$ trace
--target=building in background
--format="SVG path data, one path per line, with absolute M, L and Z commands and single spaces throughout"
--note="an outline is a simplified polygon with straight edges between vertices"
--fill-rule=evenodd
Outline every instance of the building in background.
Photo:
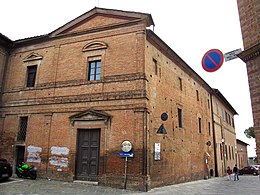
M 39 36 L 10 42 L 6 37 L 1 36 L 3 48 L 1 64 L 3 69 L 1 104 L 1 147 L 0 155 L 12 161 L 14 165 L 22 160 L 37 166 L 41 177 L 65 180 L 82 180 L 123 189 L 126 157 L 124 155 L 128 156 L 127 177 L 127 188 L 146 191 L 154 187 L 206 178 L 216 175 L 217 160 L 223 159 L 225 166 L 234 161 L 235 145 L 235 133 L 233 117 L 236 112 L 219 91 L 212 88 L 193 70 L 164 42 L 148 27 L 155 25 L 150 14 L 108 9 L 94 8 L 47 35 Z M 217 101 L 219 103 L 220 115 L 216 114 L 219 118 L 225 117 L 219 126 L 213 124 L 212 110 Z M 132 146 L 130 153 L 122 152 L 122 142 Z M 214 137 L 216 133 L 218 143 L 216 147 Z
M 234 115 L 238 115 L 236 111 L 221 93 L 218 89 L 213 89 L 212 103 L 213 107 L 213 130 L 215 133 L 216 160 L 216 174 L 220 176 L 226 176 L 226 167 L 233 167 L 236 163 L 236 152 L 237 154 L 236 145 L 236 134 L 234 120 Z
M 247 148 L 248 144 L 238 139 L 236 140 L 237 142 L 237 165 L 240 169 L 241 168 L 248 166 L 248 157 Z
M 254 124 L 254 128 L 256 145 L 256 154 L 258 158 L 258 162 L 260 162 L 260 79 L 259 81 L 260 75 L 260 24 L 259 20 L 260 14 L 260 5 L 259 0 L 237 0 L 239 15 L 244 47 L 244 51 L 241 52 L 238 56 L 246 63 L 248 76 L 249 86 L 250 91 L 252 108 Z

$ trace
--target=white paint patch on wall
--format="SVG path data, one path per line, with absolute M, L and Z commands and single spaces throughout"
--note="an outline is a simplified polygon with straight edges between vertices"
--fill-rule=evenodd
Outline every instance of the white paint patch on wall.
M 42 152 L 42 148 L 40 147 L 38 147 L 30 145 L 27 148 L 28 155 L 27 158 L 27 162 L 30 162 L 41 163 L 40 153 Z
M 66 155 L 66 157 L 69 153 L 69 149 L 66 147 L 62 147 L 52 146 L 51 149 L 51 154 L 54 155 Z
M 52 156 L 49 159 L 50 164 L 55 166 L 64 167 L 68 167 L 68 157 L 67 157 L 69 153 L 69 149 L 67 147 L 63 147 L 53 146 L 51 148 L 51 152 Z
M 62 167 L 68 167 L 68 158 L 55 156 L 53 156 L 49 158 L 49 161 L 51 165 Z

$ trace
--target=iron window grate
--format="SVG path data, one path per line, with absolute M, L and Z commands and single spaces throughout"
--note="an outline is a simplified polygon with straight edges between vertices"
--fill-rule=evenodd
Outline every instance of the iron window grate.
M 25 141 L 26 137 L 27 125 L 28 119 L 27 115 L 26 117 L 20 117 L 20 121 L 19 130 L 18 134 L 17 141 Z

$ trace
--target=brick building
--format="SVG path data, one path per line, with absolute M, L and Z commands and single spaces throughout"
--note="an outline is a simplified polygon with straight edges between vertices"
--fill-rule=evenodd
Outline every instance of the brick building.
M 247 148 L 248 144 L 238 139 L 237 140 L 237 164 L 239 168 L 242 168 L 248 166 L 248 157 Z
M 101 185 L 105 185 L 122 188 L 124 184 L 124 176 L 125 158 L 120 156 L 122 142 L 126 140 L 131 141 L 134 157 L 128 157 L 127 168 L 127 188 L 136 189 L 146 191 L 154 187 L 200 179 L 207 178 L 211 175 L 216 175 L 216 154 L 212 113 L 213 97 L 219 102 L 224 100 L 166 44 L 152 31 L 147 28 L 154 25 L 152 17 L 148 14 L 107 9 L 94 8 L 49 34 L 20 40 L 12 42 L 4 36 L 0 37 L 4 42 L 0 42 L 3 49 L 1 60 L 3 76 L 1 102 L 1 138 L 2 146 L 0 155 L 9 159 L 13 164 L 24 160 L 37 166 L 41 177 L 45 177 L 65 180 L 83 180 L 97 182 Z M 225 101 L 222 106 L 233 117 L 234 112 Z M 162 115 L 167 117 L 162 121 Z M 232 128 L 232 138 L 235 132 Z M 161 129 L 165 134 L 160 134 Z
M 239 15 L 244 47 L 244 51 L 239 54 L 239 57 L 246 63 L 248 76 L 249 86 L 251 99 L 252 109 L 254 124 L 254 128 L 256 144 L 256 153 L 258 158 L 258 162 L 260 162 L 260 80 L 259 82 L 260 74 L 260 24 L 259 20 L 260 10 L 260 5 L 259 0 L 237 0 Z

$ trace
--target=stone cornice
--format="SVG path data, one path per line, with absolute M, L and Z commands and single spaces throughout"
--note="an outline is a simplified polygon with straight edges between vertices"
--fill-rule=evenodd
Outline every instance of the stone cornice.
M 39 98 L 35 99 L 35 98 L 11 101 L 4 103 L 3 107 L 11 107 L 30 106 L 43 105 L 56 104 L 77 103 L 87 102 L 104 101 L 116 100 L 133 99 L 147 98 L 147 94 L 145 90 L 134 90 L 130 91 L 126 91 L 110 92 L 101 93 L 83 94 L 67 96 L 59 96 L 53 97 Z
M 102 78 L 98 81 L 89 81 L 84 79 L 78 80 L 72 80 L 56 82 L 51 82 L 39 84 L 35 85 L 37 86 L 32 88 L 27 88 L 23 86 L 17 87 L 10 90 L 7 90 L 3 92 L 6 93 L 13 93 L 22 91 L 39 90 L 47 89 L 52 88 L 72 87 L 75 87 L 83 85 L 87 85 L 103 83 L 118 82 L 130 81 L 137 80 L 146 80 L 146 77 L 144 73 L 132 73 L 134 74 L 115 75 L 110 76 L 106 76 Z
M 246 63 L 251 60 L 252 60 L 257 57 L 260 56 L 260 43 L 257 44 L 243 51 L 237 55 L 238 57 Z

